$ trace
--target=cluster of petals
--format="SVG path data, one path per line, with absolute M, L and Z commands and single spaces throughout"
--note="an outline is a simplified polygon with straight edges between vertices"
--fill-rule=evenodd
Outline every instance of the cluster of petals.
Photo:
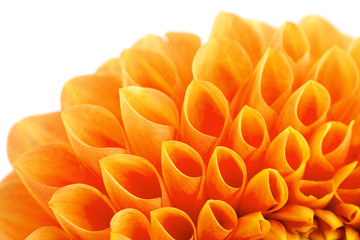
M 146 35 L 119 56 L 106 62 L 94 74 L 73 78 L 64 85 L 61 96 L 61 111 L 25 118 L 14 125 L 9 134 L 7 147 L 9 159 L 14 169 L 0 184 L 0 239 L 55 240 L 77 239 L 92 240 L 158 240 L 184 239 L 215 240 L 266 239 L 270 240 L 331 239 L 355 240 L 360 238 L 360 120 L 360 38 L 355 39 L 342 33 L 327 21 L 317 16 L 306 16 L 298 23 L 286 22 L 278 29 L 256 20 L 245 20 L 234 14 L 220 12 L 216 18 L 208 41 L 202 44 L 195 34 L 169 32 L 165 37 Z

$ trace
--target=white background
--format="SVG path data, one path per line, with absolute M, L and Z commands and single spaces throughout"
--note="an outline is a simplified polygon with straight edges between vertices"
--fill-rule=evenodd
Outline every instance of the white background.
M 286 1 L 254 1 L 250 0 L 224 1 L 151 1 L 78 1 L 41 1 L 37 0 L 23 1 L 0 0 L 0 179 L 10 172 L 11 168 L 6 156 L 6 140 L 8 132 L 15 122 L 27 116 L 60 110 L 60 95 L 62 86 L 65 82 L 73 77 L 94 72 L 102 63 L 110 58 L 118 56 L 124 48 L 128 48 L 138 39 L 147 33 L 163 35 L 168 31 L 185 31 L 198 34 L 204 43 L 208 37 L 212 24 L 217 13 L 223 10 L 235 13 L 244 18 L 251 18 L 265 21 L 279 27 L 285 20 L 297 22 L 305 15 L 312 14 L 317 14 L 326 18 L 342 31 L 353 36 L 360 36 L 360 24 L 359 1 L 322 1 L 318 0 Z

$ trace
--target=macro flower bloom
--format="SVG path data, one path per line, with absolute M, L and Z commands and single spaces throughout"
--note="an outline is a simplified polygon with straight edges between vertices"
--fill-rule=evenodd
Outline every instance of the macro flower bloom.
M 25 118 L 13 126 L 8 137 L 8 156 L 14 170 L 0 184 L 0 239 L 55 240 L 75 239 L 94 240 L 197 239 L 201 240 L 242 239 L 340 239 L 353 240 L 360 239 L 360 131 L 360 38 L 354 39 L 340 32 L 326 20 L 317 16 L 306 16 L 298 23 L 285 22 L 279 29 L 258 21 L 241 19 L 238 15 L 221 12 L 216 18 L 208 41 L 202 45 L 196 35 L 184 33 L 169 33 L 164 37 L 147 35 L 122 52 L 119 58 L 109 60 L 93 74 L 74 78 L 65 83 L 61 96 L 61 111 Z

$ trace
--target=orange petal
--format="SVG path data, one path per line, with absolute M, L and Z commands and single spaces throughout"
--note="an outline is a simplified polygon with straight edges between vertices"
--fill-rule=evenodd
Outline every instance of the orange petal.
M 335 45 L 342 47 L 344 46 L 344 41 L 341 33 L 330 23 L 324 19 L 318 16 L 310 15 L 311 16 L 306 16 L 302 18 L 299 24 L 304 31 L 309 41 L 310 45 L 310 51 L 313 59 L 315 60 L 325 53 L 328 49 Z
M 297 131 L 292 128 L 293 127 L 288 127 L 277 136 L 273 140 L 267 150 L 266 153 L 264 165 L 265 168 L 272 168 L 277 170 L 284 178 L 288 185 L 291 185 L 291 183 L 302 178 L 304 174 L 305 168 L 310 156 L 310 149 L 305 138 Z
M 120 64 L 119 58 L 113 58 L 115 59 L 111 59 L 104 63 L 96 72 L 97 75 L 101 75 L 114 76 L 121 78 L 122 76 L 122 72 Z
M 221 11 L 216 17 L 215 21 L 213 25 L 211 33 L 211 37 L 227 37 L 231 38 L 240 43 L 247 52 L 252 62 L 255 63 L 258 59 L 262 51 L 262 43 L 260 38 L 257 32 L 250 23 L 245 20 L 234 14 L 226 13 Z
M 276 132 L 280 132 L 288 126 L 291 126 L 298 131 L 304 136 L 308 136 L 311 132 L 319 126 L 326 121 L 326 117 L 330 107 L 330 96 L 328 92 L 325 87 L 318 83 L 310 80 L 296 90 L 288 99 L 284 105 L 281 111 L 276 124 Z
M 102 194 L 95 188 L 82 184 L 72 184 L 61 188 L 54 194 L 49 202 L 49 205 L 64 230 L 76 238 L 94 240 L 108 240 L 110 236 L 110 221 L 115 212 L 106 196 Z
M 91 179 L 89 173 L 81 166 L 68 145 L 64 143 L 49 143 L 47 144 L 43 144 L 28 151 L 19 157 L 13 164 L 14 168 L 23 182 L 30 192 L 42 206 L 47 211 L 51 214 L 51 210 L 48 207 L 48 202 L 52 196 L 59 188 L 72 183 L 89 183 Z
M 154 88 L 163 92 L 173 98 L 175 89 L 179 90 L 178 89 L 180 83 L 179 78 L 177 74 L 175 65 L 167 57 L 162 54 L 153 51 L 136 48 L 132 48 L 123 51 L 120 57 L 120 62 L 123 73 L 122 77 L 124 86 L 128 86 L 133 85 L 145 87 Z
M 340 184 L 339 189 L 337 189 L 337 197 L 341 199 L 341 201 L 348 203 L 354 204 L 360 206 L 360 166 L 359 166 L 354 169 L 344 181 Z
M 352 41 L 352 42 L 349 47 L 349 49 L 348 51 L 351 56 L 354 60 L 358 67 L 359 70 L 360 68 L 360 37 L 359 37 Z
M 332 177 L 333 173 L 338 169 L 345 164 L 346 157 L 350 146 L 352 132 L 352 128 L 353 122 L 351 122 L 348 127 L 344 124 L 339 122 L 327 122 L 318 128 L 313 134 L 309 143 L 311 154 L 306 170 L 306 178 L 314 180 L 326 180 Z
M 273 213 L 268 217 L 270 218 L 281 221 L 290 232 L 297 233 L 295 232 L 303 233 L 307 233 L 313 231 L 316 226 L 314 223 L 314 212 L 315 211 L 310 208 L 300 205 L 291 204 L 287 204 L 287 205 L 278 211 L 274 213 Z
M 184 211 L 195 220 L 204 202 L 205 167 L 202 159 L 198 152 L 186 144 L 178 141 L 165 141 L 162 145 L 162 153 L 161 157 L 162 175 L 164 180 L 164 184 L 170 197 L 171 205 L 172 206 Z
M 359 206 L 347 203 L 337 203 L 333 208 L 334 213 L 338 215 L 341 219 L 344 224 L 351 226 L 357 229 L 359 229 L 360 227 L 360 210 Z
M 329 49 L 319 60 L 313 67 L 308 74 L 307 79 L 313 79 L 323 85 L 328 90 L 331 97 L 331 102 L 332 104 L 330 110 L 332 118 L 337 119 L 342 116 L 344 111 L 359 90 L 359 71 L 354 61 L 348 53 L 336 46 Z M 341 81 L 334 81 L 337 79 L 341 79 Z
M 283 224 L 278 221 L 274 220 L 269 220 L 270 224 L 270 231 L 262 238 L 265 240 L 275 240 L 273 239 L 280 240 L 287 240 L 287 234 L 286 229 Z
M 100 167 L 98 162 L 101 158 L 110 154 L 119 153 L 124 153 L 125 141 L 124 133 L 120 124 L 114 115 L 106 109 L 96 105 L 85 104 L 73 106 L 62 112 L 62 118 L 70 141 L 75 152 L 79 157 L 82 163 L 87 167 L 94 171 L 95 173 L 100 175 Z
M 30 234 L 25 240 L 69 240 L 71 239 L 69 235 L 63 231 L 63 230 L 56 227 L 48 226 L 43 227 L 39 228 Z
M 61 105 L 63 110 L 75 105 L 84 104 L 93 104 L 101 106 L 110 110 L 119 120 L 120 118 L 119 99 L 118 94 L 118 89 L 122 87 L 122 81 L 120 77 L 108 75 L 86 75 L 71 79 L 64 85 L 61 96 Z
M 247 180 L 247 172 L 246 167 L 243 161 L 239 155 L 231 149 L 224 147 L 216 147 L 214 150 L 209 162 L 208 168 L 207 169 L 206 186 L 208 197 L 211 199 L 219 199 L 228 203 L 235 209 L 244 190 Z
M 276 211 L 282 208 L 286 203 L 288 199 L 288 189 L 285 181 L 280 174 L 276 170 L 272 169 L 264 169 L 256 174 L 248 183 L 240 200 L 239 204 L 238 213 L 241 215 L 253 212 L 260 211 L 265 214 Z
M 271 225 L 270 227 L 270 222 L 265 219 L 261 213 L 262 212 L 255 212 L 247 215 L 243 216 L 238 219 L 237 226 L 235 230 L 233 235 L 229 238 L 232 240 L 254 239 L 254 240 L 258 239 L 262 239 L 270 231 Z
M 175 139 L 179 123 L 179 114 L 175 104 L 167 95 L 155 89 L 132 86 L 120 89 L 120 97 L 121 111 L 124 128 L 132 150 L 135 154 L 144 157 L 152 162 L 156 168 L 160 171 L 161 144 L 164 141 Z
M 348 226 L 345 226 L 345 236 L 344 240 L 358 240 L 360 239 L 360 235 L 359 232 Z
M 344 225 L 340 218 L 333 213 L 333 212 L 329 210 L 319 209 L 315 209 L 314 211 L 315 215 L 320 221 L 320 223 L 324 223 L 331 231 L 334 231 L 344 226 Z
M 252 63 L 246 52 L 242 47 L 242 46 L 235 41 L 229 38 L 213 38 L 199 48 L 195 56 L 192 67 L 194 76 L 194 79 L 209 81 L 219 88 L 224 94 L 228 100 L 232 99 L 239 88 L 240 90 L 250 75 L 252 70 Z
M 169 207 L 166 207 L 155 210 L 151 212 L 151 239 L 174 240 L 172 239 L 181 240 L 197 240 L 195 226 L 190 217 L 184 212 L 178 209 Z
M 181 117 L 180 136 L 180 140 L 188 144 L 198 151 L 203 158 L 204 162 L 207 163 L 213 148 L 226 138 L 226 135 L 231 125 L 231 118 L 229 113 L 228 102 L 220 90 L 212 84 L 206 81 L 194 80 L 187 88 Z
M 122 154 L 115 154 L 106 157 L 100 160 L 103 178 L 106 189 L 117 210 L 120 210 L 126 208 L 134 208 L 139 210 L 148 216 L 150 211 L 163 206 L 164 188 L 161 178 L 152 164 L 145 159 L 134 155 Z
M 298 204 L 312 208 L 322 208 L 326 207 L 335 194 L 336 188 L 333 180 L 325 181 L 317 181 L 303 180 L 299 180 L 294 182 L 289 192 L 289 202 L 291 203 Z
M 4 235 L 10 239 L 24 239 L 32 232 L 39 227 L 49 225 L 57 226 L 57 224 L 40 206 L 32 197 L 22 183 L 19 177 L 13 172 L 0 183 L 0 236 Z M 0 239 L 6 239 L 5 237 Z
M 126 240 L 130 239 L 135 240 L 150 240 L 149 232 L 150 228 L 150 224 L 147 218 L 140 211 L 130 208 L 122 210 L 115 214 L 110 223 L 111 227 L 111 240 Z
M 68 142 L 67 138 L 63 124 L 60 117 L 60 112 L 34 116 L 32 116 L 24 119 L 18 122 L 12 127 L 8 136 L 7 149 L 9 161 L 11 162 L 15 161 L 21 154 L 35 146 L 45 143 L 50 142 L 57 141 Z
M 255 108 L 263 116 L 267 123 L 268 129 L 272 129 L 272 126 L 282 106 L 291 93 L 294 77 L 291 66 L 288 61 L 285 55 L 279 51 L 269 48 L 265 53 L 256 66 L 249 80 L 245 85 L 243 89 L 239 89 L 231 104 L 232 116 L 236 115 L 241 108 L 245 105 Z
M 265 121 L 259 112 L 252 108 L 245 105 L 241 110 L 236 118 L 233 123 L 230 130 L 229 137 L 229 146 L 236 151 L 246 164 L 249 176 L 252 176 L 259 171 L 262 165 L 263 154 L 269 145 L 270 141 Z
M 269 44 L 273 37 L 276 31 L 276 28 L 268 24 L 257 20 L 251 19 L 250 20 L 246 20 L 252 27 L 257 33 L 261 42 L 262 48 L 263 51 L 267 49 L 269 46 Z
M 202 208 L 198 217 L 197 226 L 197 235 L 199 240 L 209 240 L 207 239 L 220 240 L 227 239 L 235 228 L 237 224 L 237 216 L 234 210 L 231 206 L 224 202 L 219 200 L 208 200 Z

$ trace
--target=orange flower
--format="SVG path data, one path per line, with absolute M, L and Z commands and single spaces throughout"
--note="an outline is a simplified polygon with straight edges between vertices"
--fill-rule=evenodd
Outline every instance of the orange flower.
M 360 40 L 343 35 L 327 21 L 317 16 L 306 16 L 298 24 L 287 22 L 277 29 L 261 22 L 242 19 L 235 15 L 222 12 L 217 16 L 208 42 L 202 45 L 197 35 L 181 33 L 168 33 L 165 38 L 147 35 L 121 54 L 119 58 L 109 60 L 94 74 L 73 78 L 65 84 L 61 97 L 62 111 L 28 118 L 15 124 L 8 137 L 8 155 L 14 171 L 0 183 L 0 239 L 52 240 L 59 239 L 109 240 L 132 239 L 144 240 L 189 239 L 209 240 L 236 239 L 360 239 L 360 168 L 357 164 L 360 157 Z

